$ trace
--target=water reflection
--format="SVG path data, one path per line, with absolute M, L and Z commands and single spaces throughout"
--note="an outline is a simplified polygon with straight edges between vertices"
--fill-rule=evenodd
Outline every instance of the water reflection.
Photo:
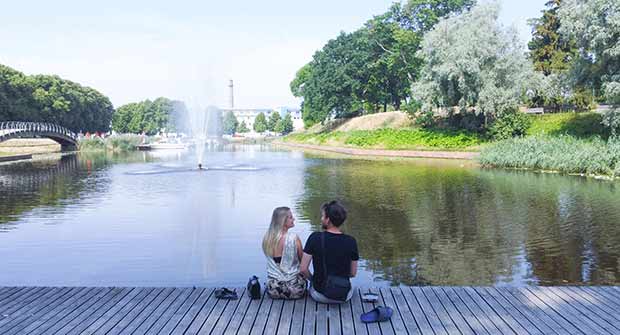
M 423 166 L 394 162 L 375 162 L 348 160 L 332 160 L 312 166 L 305 174 L 305 193 L 297 205 L 315 228 L 320 227 L 317 210 L 325 199 L 339 198 L 348 206 L 350 215 L 345 229 L 357 238 L 364 266 L 374 274 L 375 280 L 385 280 L 393 284 L 422 285 L 504 285 L 584 283 L 610 284 L 618 282 L 618 249 L 620 212 L 616 184 L 562 176 L 508 171 L 468 169 L 452 164 L 448 166 Z

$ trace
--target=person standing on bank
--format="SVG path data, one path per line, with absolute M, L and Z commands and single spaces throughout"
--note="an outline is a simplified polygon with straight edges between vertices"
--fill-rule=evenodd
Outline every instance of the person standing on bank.
M 301 239 L 294 233 L 288 231 L 293 227 L 295 219 L 289 207 L 279 207 L 273 210 L 271 222 L 268 230 L 263 239 L 262 248 L 267 260 L 267 294 L 273 299 L 297 299 L 301 298 L 305 295 L 307 283 L 305 278 L 300 274 L 300 262 L 302 254 Z
M 303 252 L 300 272 L 307 278 L 311 278 L 311 286 L 309 290 L 311 297 L 316 301 L 322 303 L 342 303 L 351 299 L 353 292 L 349 278 L 355 277 L 357 273 L 357 264 L 359 257 L 356 240 L 351 236 L 344 234 L 339 227 L 345 222 L 347 215 L 346 209 L 337 201 L 332 201 L 321 206 L 321 224 L 324 231 L 312 233 L 307 240 Z M 312 276 L 309 271 L 309 266 L 312 261 L 314 271 Z

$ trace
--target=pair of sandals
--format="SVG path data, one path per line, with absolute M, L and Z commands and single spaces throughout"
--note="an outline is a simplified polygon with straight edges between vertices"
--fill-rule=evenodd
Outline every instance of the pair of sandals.
M 367 323 L 381 322 L 389 320 L 393 314 L 393 309 L 389 307 L 383 306 L 377 306 L 377 307 L 361 315 L 360 318 L 362 322 Z M 379 301 L 379 296 L 374 293 L 366 293 L 362 295 L 362 302 L 375 303 Z
M 219 299 L 232 300 L 237 300 L 238 298 L 237 292 L 224 287 L 218 289 L 216 289 L 214 293 L 215 297 Z

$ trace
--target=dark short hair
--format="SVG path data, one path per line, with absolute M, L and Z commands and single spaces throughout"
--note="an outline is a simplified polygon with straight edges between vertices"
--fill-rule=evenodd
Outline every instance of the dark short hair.
M 321 209 L 330 220 L 330 221 L 334 226 L 338 227 L 342 225 L 346 219 L 347 215 L 346 209 L 338 201 L 335 200 L 322 204 Z

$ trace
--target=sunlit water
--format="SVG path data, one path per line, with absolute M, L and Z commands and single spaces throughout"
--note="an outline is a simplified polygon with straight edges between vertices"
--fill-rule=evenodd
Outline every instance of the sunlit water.
M 260 244 L 274 207 L 290 205 L 297 219 L 294 230 L 304 241 L 311 232 L 319 229 L 319 207 L 324 200 L 341 199 L 350 212 L 344 229 L 357 239 L 362 259 L 356 285 L 491 285 L 616 284 L 620 282 L 620 183 L 591 180 L 579 177 L 500 170 L 483 170 L 462 162 L 430 161 L 373 161 L 321 157 L 294 151 L 278 150 L 268 146 L 232 146 L 205 154 L 206 171 L 195 170 L 196 157 L 189 153 L 140 152 L 127 155 L 80 154 L 35 161 L 0 165 L 0 285 L 137 286 L 188 286 L 243 285 L 253 273 L 265 280 L 265 263 Z

